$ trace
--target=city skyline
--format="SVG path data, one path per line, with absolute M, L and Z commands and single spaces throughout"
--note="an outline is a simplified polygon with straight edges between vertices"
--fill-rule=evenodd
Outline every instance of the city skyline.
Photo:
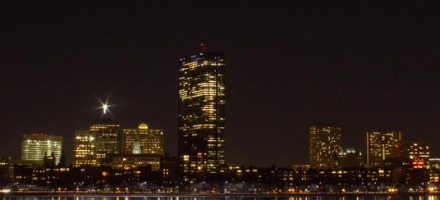
M 97 106 L 100 102 L 100 106 L 93 107 L 95 113 L 101 113 L 96 115 L 95 120 L 99 120 L 104 115 L 108 115 L 114 119 L 118 116 L 115 116 L 114 111 L 112 114 L 112 110 L 116 110 L 118 107 L 118 102 L 112 102 L 112 104 L 103 103 L 104 101 L 103 99 L 96 99 Z M 368 148 L 365 148 L 365 144 L 368 146 L 367 140 L 363 140 L 364 143 L 363 146 L 348 146 L 344 144 L 340 146 L 341 153 L 344 148 L 354 148 L 357 150 L 359 150 L 367 156 L 363 160 L 368 164 Z M 368 138 L 368 134 L 372 133 L 380 132 L 384 131 L 386 133 L 391 130 L 381 128 L 374 128 L 370 130 L 365 130 L 364 133 Z M 280 167 L 286 167 L 298 164 L 310 164 L 311 160 L 309 157 L 305 161 L 301 162 L 297 162 L 293 161 Z M 309 129 L 314 126 L 323 126 L 336 127 L 334 124 L 324 125 L 321 123 L 311 123 L 307 128 Z M 426 139 L 418 137 L 413 137 L 406 140 L 420 140 L 426 143 L 427 141 Z M 55 133 L 46 134 L 48 133 L 39 132 L 38 134 L 53 136 L 58 136 L 65 137 Z M 338 126 L 339 130 L 340 138 L 342 134 L 341 140 L 343 141 L 344 134 L 343 133 L 343 127 Z M 120 125 L 120 130 L 130 129 L 130 127 L 121 125 L 118 123 L 118 129 Z M 63 141 L 63 145 L 65 145 L 68 150 L 70 146 L 74 146 L 71 143 L 67 144 L 65 143 L 71 141 Z M 309 144 L 305 150 L 304 148 L 304 152 L 310 153 L 311 144 Z M 72 152 L 65 151 L 64 154 L 69 156 L 70 158 L 73 156 Z M 141 124 L 145 124 L 142 122 L 130 122 L 127 124 Z M 74 137 L 76 131 L 81 131 L 81 127 L 80 129 L 74 131 L 72 139 Z M 262 167 L 268 165 L 256 165 L 250 164 L 250 165 Z M 108 96 L 105 101 L 107 102 L 110 100 L 111 101 L 110 97 Z M 31 135 L 31 133 L 25 133 L 22 135 Z M 307 130 L 306 135 L 310 134 L 309 130 Z M 70 163 L 74 164 L 73 160 L 70 160 L 69 164 Z M 20 155 L 15 158 L 18 159 L 23 155 Z M 201 43 L 200 45 L 202 46 L 207 44 Z M 179 156 L 176 154 L 172 154 L 172 156 Z M 94 120 L 91 121 L 93 127 Z M 199 49 L 200 53 L 204 50 Z M 101 117 L 96 118 L 99 114 Z M 401 130 L 398 134 L 402 134 Z M 244 164 L 236 164 L 238 165 L 246 165 Z M 230 164 L 234 164 L 236 163 L 227 163 Z M 118 112 L 124 112 L 123 110 Z M 116 123 L 118 122 L 110 122 L 112 123 Z M 9 155 L 3 155 L 6 156 L 11 156 Z M 435 155 L 431 157 L 436 157 Z M 165 152 L 169 153 L 168 151 Z M 338 142 L 341 143 L 341 141 Z
M 0 34 L 3 48 L 0 63 L 3 68 L 1 83 L 3 96 L 1 101 L 4 113 L 0 123 L 4 130 L 0 134 L 5 140 L 0 147 L 0 155 L 11 155 L 18 159 L 22 135 L 35 131 L 63 136 L 64 144 L 72 144 L 75 130 L 85 129 L 100 113 L 98 99 L 104 100 L 108 97 L 112 112 L 124 127 L 136 127 L 141 122 L 146 122 L 153 127 L 163 128 L 165 133 L 165 149 L 173 155 L 177 155 L 177 145 L 178 59 L 199 51 L 199 43 L 206 43 L 209 51 L 223 51 L 227 56 L 226 85 L 227 89 L 227 125 L 226 148 L 227 162 L 232 164 L 264 166 L 288 166 L 294 163 L 308 163 L 308 127 L 317 123 L 329 123 L 341 127 L 343 147 L 354 147 L 366 154 L 365 131 L 380 130 L 401 131 L 406 139 L 420 139 L 431 143 L 431 157 L 440 156 L 440 147 L 433 145 L 440 142 L 436 125 L 440 119 L 440 95 L 436 92 L 440 87 L 438 48 L 438 36 L 436 6 L 421 4 L 417 8 L 408 3 L 397 6 L 383 2 L 378 11 L 359 2 L 324 4 L 298 2 L 292 6 L 239 3 L 235 5 L 227 4 L 183 3 L 178 5 L 164 4 L 132 3 L 99 5 L 93 2 L 88 6 L 73 3 L 68 5 L 55 4 L 46 6 L 36 3 L 29 5 L 10 2 L 4 4 L 4 15 L 12 20 L 3 25 L 5 31 Z M 66 145 L 65 152 L 72 152 L 72 145 Z M 77 17 L 67 13 L 79 13 Z
M 430 149 L 431 144 L 428 140 L 421 138 L 405 138 L 400 131 L 382 130 L 373 130 L 365 131 L 364 145 L 366 145 L 365 150 L 344 145 L 342 143 L 344 136 L 341 131 L 341 127 L 330 124 L 320 124 L 314 124 L 309 126 L 309 132 L 308 151 L 309 157 L 307 161 L 302 163 L 297 163 L 293 162 L 286 166 L 277 166 L 280 167 L 303 166 L 309 166 L 313 168 L 332 168 L 341 167 L 338 160 L 351 153 L 358 154 L 362 164 L 358 166 L 379 167 L 383 167 L 386 160 L 399 157 L 414 159 L 412 156 L 405 154 L 414 148 L 408 144 L 417 143 L 427 146 L 427 156 L 424 149 L 420 152 L 415 151 L 415 156 L 421 153 L 422 157 L 426 163 L 428 158 L 439 159 L 435 156 L 431 156 Z M 109 141 L 111 141 L 110 149 L 105 149 L 101 157 L 104 159 L 106 154 L 120 154 L 124 155 L 133 154 L 152 154 L 169 157 L 170 156 L 184 158 L 187 153 L 185 151 L 180 155 L 171 155 L 165 151 L 163 137 L 164 133 L 162 129 L 150 129 L 147 123 L 143 122 L 138 122 L 138 128 L 128 127 L 120 124 L 115 120 L 109 109 L 110 105 L 104 104 L 98 108 L 102 109 L 101 115 L 90 123 L 90 131 L 83 129 L 76 130 L 74 134 L 75 138 L 73 143 L 65 144 L 65 142 L 60 142 L 60 145 L 73 146 L 73 152 L 61 151 L 61 146 L 59 147 L 56 162 L 59 162 L 59 157 L 68 155 L 72 156 L 79 155 L 89 155 L 90 149 L 95 149 L 92 145 L 97 146 L 94 153 L 98 154 L 100 148 L 98 144 L 104 145 Z M 25 151 L 25 144 L 29 143 L 28 137 L 44 138 L 48 137 L 62 138 L 64 137 L 56 134 L 48 134 L 35 132 L 30 134 L 23 134 L 21 158 L 15 158 L 16 161 L 31 161 L 24 158 L 25 154 L 27 155 L 28 150 Z M 85 166 L 96 166 L 96 162 L 99 155 L 95 155 L 92 162 L 80 161 L 81 165 L 76 165 L 74 157 L 71 163 L 74 167 Z M 110 133 L 111 137 L 105 136 L 106 140 L 100 142 L 96 132 L 102 131 L 104 135 Z M 37 157 L 40 157 L 38 165 L 42 163 L 44 155 L 44 151 L 39 151 Z M 134 153 L 133 149 L 136 145 L 134 141 L 139 141 L 139 153 Z M 229 163 L 224 164 L 235 166 L 241 164 Z M 148 133 L 145 137 L 143 140 L 140 135 Z M 117 126 L 117 132 L 112 128 Z M 200 147 L 205 148 L 200 144 L 196 144 Z M 96 144 L 91 141 L 98 140 Z M 255 165 L 252 167 L 265 167 Z M 109 125 L 111 128 L 107 131 Z M 76 152 L 80 150 L 79 154 Z

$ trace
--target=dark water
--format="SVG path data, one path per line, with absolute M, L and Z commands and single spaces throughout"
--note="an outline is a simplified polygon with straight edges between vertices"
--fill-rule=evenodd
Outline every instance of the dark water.
M 345 196 L 337 195 L 304 196 L 247 196 L 243 197 L 237 196 L 221 196 L 217 197 L 213 196 L 144 196 L 138 195 L 140 196 L 70 196 L 66 197 L 50 196 L 12 196 L 2 197 L 3 200 L 273 200 L 271 199 L 280 200 L 440 200 L 440 195 L 401 195 L 403 196 L 395 195 L 391 196 L 381 195 L 349 195 Z

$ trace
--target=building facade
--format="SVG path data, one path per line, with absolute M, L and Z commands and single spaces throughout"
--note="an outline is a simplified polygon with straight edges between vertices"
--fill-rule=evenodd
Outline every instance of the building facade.
M 423 141 L 417 140 L 405 140 L 403 143 L 403 154 L 404 158 L 408 160 L 413 168 L 428 168 L 429 166 L 430 152 L 430 148 L 429 144 Z
M 95 136 L 96 153 L 96 157 L 98 164 L 110 154 L 116 154 L 121 153 L 122 147 L 122 134 L 120 129 L 120 125 L 111 118 L 105 114 L 99 119 L 91 124 L 90 129 L 90 134 Z
M 342 168 L 359 168 L 364 167 L 365 163 L 364 158 L 362 152 L 359 151 L 354 149 L 345 149 L 338 154 L 338 166 Z
M 45 158 L 54 156 L 55 161 L 55 165 L 59 165 L 62 152 L 62 145 L 63 137 L 61 136 L 50 135 L 35 133 L 32 134 L 24 134 L 22 144 L 22 160 L 32 162 L 38 163 L 42 163 Z
M 378 167 L 383 166 L 385 160 L 389 158 L 398 157 L 400 153 L 402 136 L 401 132 L 397 131 L 370 131 L 366 133 L 367 149 L 367 165 L 374 167 Z
M 201 52 L 179 60 L 179 86 L 178 119 L 179 157 L 184 181 L 188 183 L 199 181 L 209 175 L 223 173 L 226 167 L 225 158 L 225 57 L 223 53 L 209 52 Z
M 123 129 L 124 144 L 123 145 L 125 154 L 153 154 L 164 155 L 164 133 L 163 129 L 150 129 L 147 124 L 141 123 L 137 129 Z M 140 148 L 140 152 L 132 151 L 138 144 Z
M 331 168 L 337 166 L 337 158 L 338 154 L 342 149 L 341 128 L 336 126 L 330 125 L 314 125 L 309 127 L 310 141 L 309 145 L 310 150 L 309 151 L 310 161 L 311 167 L 318 168 Z
M 73 160 L 73 166 L 75 167 L 86 166 L 96 166 L 97 164 L 96 153 L 96 147 L 95 143 L 96 139 L 96 135 L 95 135 L 88 130 L 79 130 L 75 131 L 74 149 Z
M 9 157 L 0 157 L 0 187 L 4 187 L 12 183 L 14 179 L 14 168 L 12 160 L 12 158 L 8 156 Z
M 161 156 L 157 154 L 117 154 L 113 155 L 108 155 L 109 160 L 109 162 L 104 164 L 105 166 L 109 166 L 114 169 L 135 169 L 141 167 L 151 167 L 152 172 L 153 171 L 160 171 L 161 167 Z

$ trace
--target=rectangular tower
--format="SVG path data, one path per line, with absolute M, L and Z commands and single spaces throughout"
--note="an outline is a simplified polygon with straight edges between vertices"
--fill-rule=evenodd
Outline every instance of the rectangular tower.
M 124 145 L 124 154 L 133 154 L 133 149 L 137 140 L 139 142 L 140 150 L 139 154 L 155 154 L 163 156 L 164 154 L 164 137 L 163 133 L 164 133 L 163 129 L 153 129 L 149 128 L 147 124 L 141 123 L 137 129 L 123 129 L 124 142 L 123 147 Z
M 372 167 L 379 167 L 383 166 L 385 160 L 392 157 L 398 157 L 399 151 L 399 144 L 401 147 L 401 132 L 397 131 L 370 131 L 366 133 L 367 137 L 366 139 L 367 143 L 367 164 Z
M 122 152 L 122 134 L 120 129 L 120 125 L 110 117 L 105 114 L 102 117 L 92 123 L 89 130 L 91 134 L 95 136 L 96 154 L 98 164 L 101 164 L 102 160 L 108 157 L 108 155 L 114 154 L 118 154 Z
M 201 52 L 179 60 L 179 91 L 178 114 L 179 152 L 180 165 L 183 173 L 183 180 L 188 183 L 203 180 L 208 175 L 222 173 L 226 164 L 225 161 L 225 57 L 223 53 L 213 52 Z
M 92 133 L 91 134 L 89 130 L 76 130 L 75 133 L 74 148 L 73 163 L 74 167 L 87 166 L 93 166 L 97 165 L 96 154 L 96 144 L 95 146 L 96 139 L 96 135 Z
M 62 142 L 63 136 L 48 135 L 36 133 L 31 134 L 24 134 L 22 144 L 22 161 L 29 161 L 38 163 L 42 163 L 45 157 L 50 157 L 54 156 L 56 166 L 59 164 L 62 151 Z
M 338 163 L 337 158 L 338 154 L 342 151 L 341 132 L 341 128 L 336 126 L 328 125 L 314 125 L 309 127 L 310 141 L 310 163 L 312 167 L 319 168 L 329 168 L 336 167 Z

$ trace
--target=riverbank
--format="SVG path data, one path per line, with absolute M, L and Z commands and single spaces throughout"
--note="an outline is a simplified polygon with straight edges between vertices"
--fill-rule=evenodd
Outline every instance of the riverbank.
M 428 195 L 435 196 L 440 195 L 440 192 L 401 192 L 397 193 L 379 192 L 357 193 L 349 193 L 351 192 L 339 193 L 335 192 L 331 193 L 315 192 L 317 193 L 286 193 L 280 194 L 264 193 L 260 194 L 254 193 L 245 193 L 247 194 L 239 193 L 173 193 L 159 193 L 137 192 L 132 192 L 128 193 L 122 192 L 102 192 L 94 193 L 78 192 L 74 191 L 70 192 L 35 191 L 34 191 L 30 192 L 14 192 L 4 193 L 0 194 L 0 196 L 7 197 L 20 197 L 27 196 L 50 197 L 153 197 L 151 198 L 158 197 L 217 197 L 281 197 L 304 196 L 424 196 Z

